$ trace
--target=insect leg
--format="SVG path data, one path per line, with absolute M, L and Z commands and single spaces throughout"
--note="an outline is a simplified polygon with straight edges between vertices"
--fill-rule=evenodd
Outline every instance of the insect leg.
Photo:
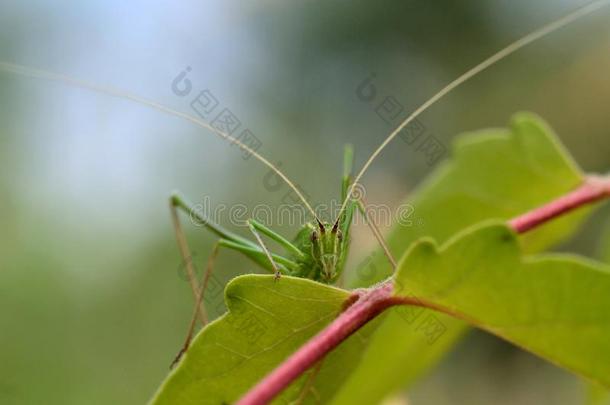
M 272 267 L 274 271 L 276 281 L 279 277 L 280 279 L 281 273 L 278 267 L 275 263 L 272 255 L 264 243 L 261 236 L 254 225 L 253 227 L 252 220 L 248 220 L 247 222 L 250 230 L 256 238 L 260 246 L 263 250 L 267 256 Z
M 264 252 L 258 244 L 224 229 L 219 225 L 206 218 L 204 214 L 199 211 L 195 205 L 187 201 L 183 196 L 178 193 L 173 193 L 170 199 L 170 206 L 176 209 L 180 209 L 186 212 L 194 223 L 198 225 L 202 225 L 215 234 L 221 237 L 219 244 L 223 246 L 239 251 L 270 272 L 275 272 L 274 268 L 270 267 L 270 263 Z M 285 269 L 279 269 L 287 274 L 298 267 L 296 263 L 288 259 L 276 255 L 272 255 L 276 263 L 280 263 L 284 265 Z
M 353 155 L 354 153 L 352 145 L 348 144 L 344 146 L 343 169 L 342 186 L 341 201 L 346 200 L 351 181 L 351 176 L 353 168 Z
M 193 267 L 193 259 L 189 249 L 185 235 L 180 222 L 174 198 L 170 198 L 170 210 L 174 229 L 178 245 L 183 262 L 185 263 L 187 276 L 195 301 L 197 301 L 198 293 L 198 284 L 195 278 L 195 271 Z M 207 314 L 204 308 L 200 307 L 196 307 L 198 316 L 203 326 L 207 323 Z
M 197 320 L 203 303 L 203 299 L 210 277 L 212 273 L 215 260 L 217 256 L 220 245 L 218 241 L 214 246 L 211 255 L 209 256 L 205 272 L 202 279 L 195 298 L 195 302 L 193 314 L 191 319 L 185 341 L 182 347 L 174 359 L 170 366 L 170 370 L 179 362 L 181 358 L 190 346 L 194 333 Z
M 204 294 L 213 270 L 214 263 L 220 247 L 226 247 L 241 252 L 258 263 L 263 267 L 272 272 L 279 271 L 289 275 L 291 270 L 295 270 L 298 266 L 295 262 L 278 255 L 271 254 L 267 251 L 262 250 L 258 247 L 253 247 L 248 244 L 246 245 L 225 239 L 220 239 L 216 243 L 208 260 L 206 271 L 200 284 L 197 290 L 195 307 L 186 338 L 182 348 L 177 355 L 170 368 L 174 367 L 188 349 L 193 336 L 198 316 L 202 307 Z M 272 256 L 274 261 L 273 263 L 277 262 L 280 266 L 270 268 L 268 254 Z
M 248 245 L 243 245 L 230 241 L 221 239 L 219 242 L 220 245 L 240 252 L 248 257 L 269 272 L 275 272 L 275 268 L 272 267 L 266 252 L 257 246 L 253 247 Z M 289 259 L 276 254 L 271 253 L 272 258 L 281 272 L 287 275 L 291 275 L 293 271 L 298 269 L 298 264 L 295 262 Z
M 254 228 L 261 233 L 267 236 L 300 258 L 304 258 L 306 254 L 289 241 L 263 224 L 259 222 L 254 219 L 249 219 L 249 225 Z
M 192 222 L 196 225 L 207 227 L 207 229 L 221 238 L 246 245 L 257 246 L 255 243 L 245 238 L 239 236 L 225 229 L 208 218 L 201 211 L 197 209 L 197 206 L 190 202 L 178 192 L 174 192 L 170 198 L 170 204 L 171 206 L 182 210 L 188 214 Z
M 353 166 L 353 146 L 347 143 L 344 148 L 343 167 L 341 197 L 343 201 L 346 198 L 351 185 L 351 177 Z M 346 208 L 345 212 L 341 213 L 337 218 L 334 227 L 340 228 L 343 233 L 344 239 L 348 240 L 354 208 L 353 204 L 351 202 Z

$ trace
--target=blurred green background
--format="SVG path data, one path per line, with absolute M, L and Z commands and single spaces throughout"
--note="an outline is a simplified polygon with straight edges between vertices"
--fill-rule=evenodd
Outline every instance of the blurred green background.
M 129 102 L 46 81 L 0 73 L 0 404 L 129 404 L 146 402 L 160 383 L 182 342 L 192 310 L 192 301 L 172 231 L 168 206 L 168 193 L 177 188 L 199 203 L 208 196 L 212 204 L 279 205 L 288 189 L 271 190 L 263 183 L 268 170 L 252 158 L 245 160 L 238 149 L 186 123 Z M 471 1 L 234 2 L 53 2 L 44 0 L 0 3 L 0 60 L 35 66 L 127 90 L 192 114 L 189 100 L 206 88 L 262 141 L 260 153 L 277 163 L 318 203 L 338 197 L 343 144 L 354 143 L 358 167 L 393 127 L 375 112 L 376 103 L 365 103 L 356 96 L 357 85 L 374 73 L 379 100 L 391 95 L 409 112 L 453 78 L 513 40 L 586 2 L 580 1 Z M 448 147 L 456 133 L 505 124 L 513 112 L 530 109 L 549 121 L 585 171 L 606 172 L 610 166 L 610 10 L 606 9 L 579 21 L 515 54 L 456 91 L 420 118 L 427 131 Z M 474 332 L 437 368 L 408 393 L 413 404 L 582 404 L 584 390 L 577 378 L 492 337 Z M 369 202 L 396 206 L 433 167 L 413 148 L 397 139 L 381 156 L 364 179 Z M 574 240 L 559 248 L 595 256 L 608 209 L 599 211 Z M 222 284 L 237 274 L 257 271 L 254 265 L 233 252 L 221 252 L 215 275 Z M 196 261 L 203 264 L 215 239 L 201 229 L 186 225 Z M 349 268 L 354 268 L 375 245 L 364 227 L 357 228 Z M 183 98 L 172 92 L 172 80 L 189 65 L 193 94 Z M 209 301 L 213 317 L 223 312 L 220 293 Z M 276 226 L 284 235 L 292 235 L 296 226 Z M 225 224 L 246 236 L 244 228 Z

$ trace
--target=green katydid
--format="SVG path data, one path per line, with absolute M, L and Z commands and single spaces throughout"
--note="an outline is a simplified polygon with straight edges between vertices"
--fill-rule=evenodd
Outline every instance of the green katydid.
M 208 130 L 240 147 L 276 173 L 295 193 L 312 216 L 313 220 L 302 227 L 292 242 L 255 220 L 248 220 L 248 226 L 255 238 L 255 242 L 232 233 L 200 215 L 188 201 L 178 193 L 170 197 L 170 205 L 180 252 L 186 264 L 187 273 L 196 303 L 194 312 L 185 343 L 175 361 L 187 350 L 198 318 L 204 324 L 208 321 L 201 304 L 204 292 L 211 272 L 214 259 L 220 247 L 236 250 L 254 261 L 262 268 L 274 274 L 276 281 L 282 274 L 308 278 L 325 283 L 334 283 L 342 273 L 349 248 L 349 233 L 353 215 L 359 210 L 366 218 L 366 210 L 363 200 L 354 198 L 354 192 L 364 174 L 383 149 L 414 119 L 450 92 L 479 73 L 532 42 L 608 4 L 609 0 L 599 0 L 588 4 L 542 27 L 507 46 L 467 71 L 444 87 L 419 107 L 396 127 L 372 154 L 352 181 L 350 174 L 354 152 L 349 146 L 344 153 L 344 169 L 341 194 L 342 205 L 334 222 L 322 222 L 297 187 L 276 167 L 265 158 L 237 139 L 188 114 L 182 113 L 160 104 L 123 91 L 100 86 L 63 75 L 5 62 L 0 62 L 0 69 L 21 75 L 59 81 L 105 94 L 130 100 L 183 119 Z M 187 243 L 178 218 L 178 210 L 183 210 L 220 238 L 210 257 L 203 281 L 199 283 L 195 278 Z M 366 221 L 390 262 L 396 264 L 373 221 Z M 286 256 L 271 253 L 262 240 L 263 235 L 273 240 L 286 249 Z
M 323 222 L 316 217 L 313 221 L 303 225 L 292 242 L 285 238 L 255 219 L 246 220 L 248 227 L 256 239 L 257 243 L 234 234 L 205 218 L 180 194 L 174 193 L 171 198 L 172 212 L 177 208 L 185 211 L 188 215 L 220 238 L 218 242 L 218 247 L 224 247 L 238 251 L 254 261 L 262 268 L 274 274 L 276 278 L 285 275 L 307 278 L 327 284 L 335 282 L 342 272 L 349 244 L 349 234 L 352 216 L 356 207 L 359 206 L 358 201 L 352 200 L 339 218 L 333 223 Z M 353 151 L 351 146 L 346 146 L 344 154 L 345 170 L 343 174 L 341 200 L 346 198 L 350 184 L 350 174 L 353 157 Z M 270 253 L 262 240 L 262 234 L 284 247 L 288 255 L 284 256 Z M 182 232 L 180 228 L 176 232 Z M 183 239 L 181 234 L 178 238 Z

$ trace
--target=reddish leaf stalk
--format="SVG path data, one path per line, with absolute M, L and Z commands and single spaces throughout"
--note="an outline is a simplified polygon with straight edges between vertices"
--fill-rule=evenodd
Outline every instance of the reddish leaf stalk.
M 390 280 L 371 288 L 354 291 L 349 301 L 354 302 L 329 325 L 306 343 L 254 387 L 239 401 L 237 405 L 263 405 L 269 402 L 297 378 L 324 357 L 352 334 L 389 307 L 396 305 L 412 305 L 427 306 L 422 300 L 405 298 L 393 296 L 393 284 Z M 604 178 L 590 175 L 577 189 L 553 201 L 509 221 L 508 225 L 518 233 L 524 233 L 544 223 L 585 205 L 610 197 L 610 177 Z
M 355 291 L 356 302 L 339 315 L 331 324 L 303 346 L 280 366 L 263 380 L 249 393 L 240 400 L 238 404 L 266 404 L 293 381 L 337 346 L 354 332 L 389 307 L 402 301 L 392 298 L 393 285 L 387 282 L 372 289 Z M 416 304 L 414 299 L 412 304 Z
M 610 196 L 610 177 L 590 176 L 585 178 L 583 184 L 573 191 L 547 204 L 533 210 L 525 214 L 515 218 L 507 223 L 518 233 L 523 233 L 554 218 L 558 217 L 568 212 L 587 204 L 595 202 Z

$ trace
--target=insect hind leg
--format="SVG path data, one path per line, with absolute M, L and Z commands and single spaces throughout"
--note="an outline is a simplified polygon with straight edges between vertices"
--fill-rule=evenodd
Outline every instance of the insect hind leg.
M 193 337 L 196 325 L 200 312 L 200 308 L 202 307 L 204 295 L 211 276 L 216 258 L 220 247 L 220 243 L 216 242 L 208 259 L 205 273 L 203 274 L 201 282 L 196 294 L 193 314 L 189 326 L 185 340 L 182 347 L 170 365 L 171 370 L 180 360 L 189 348 Z M 202 326 L 206 326 L 205 322 Z
M 186 269 L 187 277 L 196 303 L 198 299 L 198 283 L 195 276 L 195 272 L 193 264 L 193 258 L 191 254 L 185 234 L 182 228 L 177 209 L 180 206 L 174 195 L 170 199 L 170 209 L 173 227 L 181 256 Z M 206 325 L 208 320 L 206 310 L 199 304 L 195 316 L 199 318 L 202 325 Z

